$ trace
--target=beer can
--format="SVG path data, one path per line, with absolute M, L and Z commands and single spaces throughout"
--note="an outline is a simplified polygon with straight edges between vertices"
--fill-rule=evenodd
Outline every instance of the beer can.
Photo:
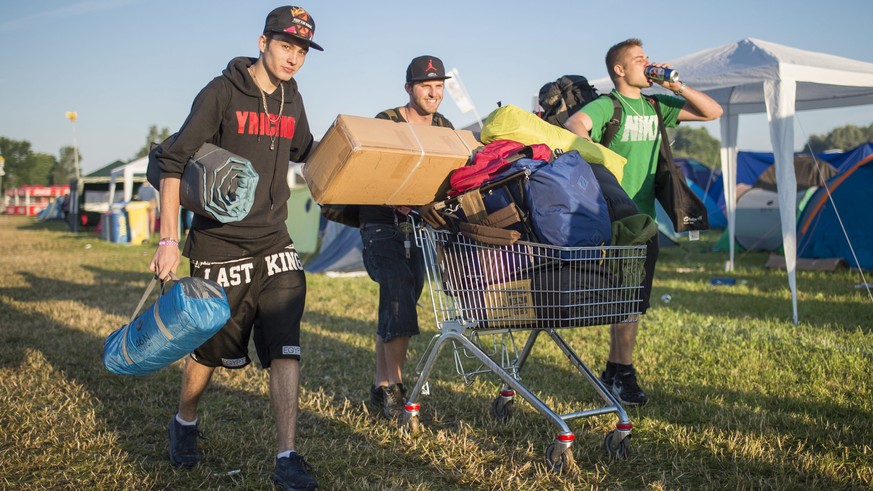
M 679 80 L 679 72 L 672 69 L 650 65 L 645 68 L 645 74 L 649 79 L 670 82 L 675 82 Z

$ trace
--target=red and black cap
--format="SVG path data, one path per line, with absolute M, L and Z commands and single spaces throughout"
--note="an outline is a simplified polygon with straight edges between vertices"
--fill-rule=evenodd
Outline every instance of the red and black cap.
M 273 33 L 285 34 L 300 39 L 316 50 L 323 51 L 321 46 L 312 41 L 315 29 L 315 22 L 306 10 L 300 7 L 294 6 L 284 6 L 275 9 L 268 14 L 264 29 L 264 34 Z
M 406 82 L 411 83 L 432 80 L 444 80 L 452 77 L 446 75 L 445 69 L 442 61 L 436 57 L 428 55 L 423 55 L 413 59 L 409 65 L 406 72 Z

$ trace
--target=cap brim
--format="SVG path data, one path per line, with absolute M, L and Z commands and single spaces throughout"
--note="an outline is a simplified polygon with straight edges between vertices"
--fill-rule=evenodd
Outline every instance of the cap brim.
M 311 48 L 320 51 L 325 51 L 322 47 L 316 43 L 310 40 L 284 31 L 276 30 L 272 30 L 271 33 L 283 35 L 294 38 L 307 44 Z
M 445 76 L 443 77 L 434 77 L 422 78 L 412 79 L 407 81 L 408 83 L 417 82 L 429 81 L 438 80 L 442 81 L 453 77 L 449 76 Z

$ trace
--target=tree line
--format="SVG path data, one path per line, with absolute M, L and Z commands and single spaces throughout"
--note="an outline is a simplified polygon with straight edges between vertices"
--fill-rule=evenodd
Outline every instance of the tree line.
M 25 140 L 15 140 L 0 136 L 0 154 L 5 160 L 5 174 L 2 178 L 2 191 L 14 187 L 25 185 L 60 185 L 69 183 L 75 175 L 75 161 L 74 148 L 70 146 L 60 147 L 58 155 L 34 152 L 30 142 Z M 169 136 L 170 132 L 169 128 L 163 128 L 159 130 L 157 126 L 151 125 L 145 143 L 128 161 L 137 159 L 148 154 L 152 142 L 159 143 Z M 84 159 L 80 150 L 78 157 L 81 176 L 81 164 Z
M 66 146 L 61 148 L 58 156 L 33 151 L 29 141 L 15 140 L 0 136 L 0 153 L 5 161 L 2 185 L 4 190 L 22 185 L 49 185 L 69 183 L 71 177 L 74 173 L 74 150 L 72 146 Z
M 706 128 L 696 128 L 679 127 L 668 131 L 672 144 L 673 154 L 677 157 L 693 158 L 712 168 L 720 168 L 720 141 L 710 135 Z M 867 142 L 873 142 L 873 124 L 866 127 L 861 127 L 854 125 L 848 125 L 836 128 L 823 135 L 811 135 L 804 146 L 803 151 L 808 152 L 819 153 L 831 150 L 839 150 L 846 151 Z

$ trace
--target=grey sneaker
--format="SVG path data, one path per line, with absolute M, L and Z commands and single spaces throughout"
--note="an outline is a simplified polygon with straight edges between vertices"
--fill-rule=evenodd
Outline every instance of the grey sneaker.
M 286 491 L 295 491 L 314 490 L 318 488 L 317 480 L 311 474 L 312 468 L 300 454 L 293 454 L 290 456 L 277 459 L 276 464 L 275 471 L 272 477 L 274 483 Z
M 176 467 L 181 467 L 190 468 L 195 466 L 203 459 L 199 452 L 197 442 L 200 435 L 197 425 L 188 426 L 180 424 L 176 419 L 175 413 L 168 424 L 169 448 L 169 456 L 171 464 Z
M 638 386 L 635 370 L 616 373 L 612 385 L 612 392 L 621 403 L 630 406 L 640 406 L 644 405 L 648 402 L 648 398 L 644 391 Z

